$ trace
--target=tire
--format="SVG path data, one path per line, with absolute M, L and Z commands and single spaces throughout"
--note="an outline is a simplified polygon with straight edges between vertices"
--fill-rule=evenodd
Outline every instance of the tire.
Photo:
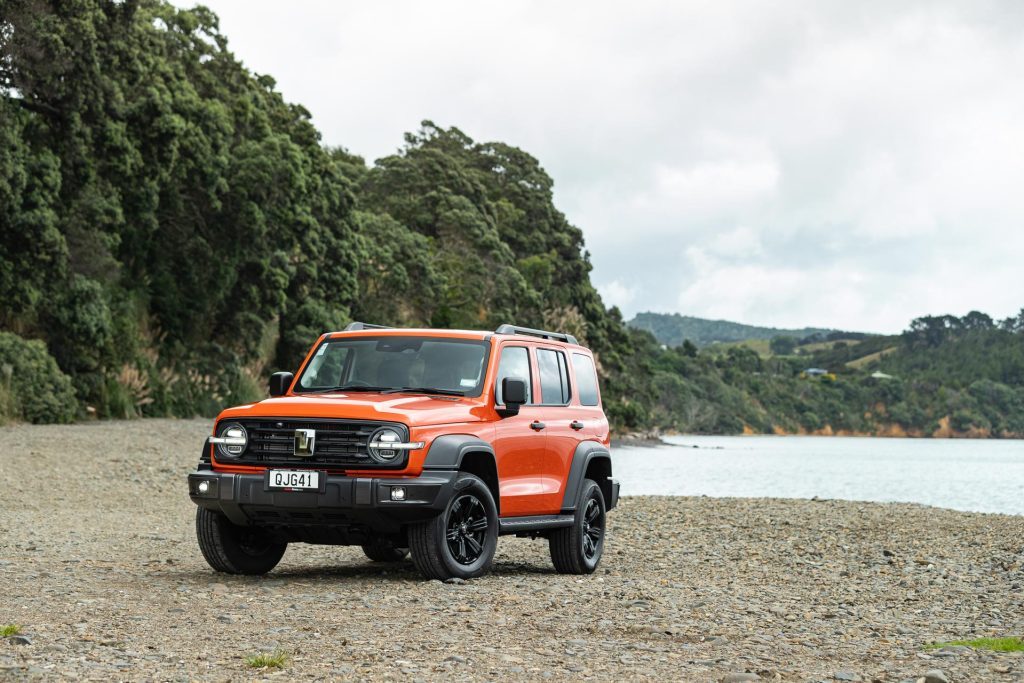
M 432 520 L 411 526 L 407 531 L 413 561 L 418 570 L 428 579 L 445 580 L 451 578 L 471 579 L 486 573 L 493 559 L 498 539 L 498 513 L 492 494 L 484 482 L 473 474 L 461 473 L 456 480 L 453 494 L 443 512 Z
M 555 530 L 549 537 L 549 549 L 554 566 L 559 573 L 568 574 L 589 574 L 595 571 L 600 561 L 603 551 L 606 523 L 606 511 L 604 497 L 598 484 L 592 480 L 585 479 L 577 503 L 573 526 Z
M 233 574 L 256 575 L 267 573 L 279 563 L 287 547 L 287 543 L 275 541 L 263 530 L 258 527 L 246 527 L 233 524 L 223 514 L 200 507 L 197 511 L 196 520 L 196 529 L 199 546 L 206 561 L 215 571 Z
M 375 538 L 370 542 L 362 545 L 363 552 L 372 562 L 384 562 L 389 563 L 398 562 L 404 560 L 409 553 L 409 548 L 398 547 L 390 540 L 379 538 Z

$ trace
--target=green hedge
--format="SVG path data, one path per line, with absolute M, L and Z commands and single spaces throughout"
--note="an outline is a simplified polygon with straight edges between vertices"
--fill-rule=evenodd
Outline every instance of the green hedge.
M 74 420 L 78 412 L 78 405 L 70 378 L 62 372 L 44 344 L 38 340 L 26 340 L 12 333 L 0 331 L 0 411 L 4 418 L 40 423 L 66 423 Z

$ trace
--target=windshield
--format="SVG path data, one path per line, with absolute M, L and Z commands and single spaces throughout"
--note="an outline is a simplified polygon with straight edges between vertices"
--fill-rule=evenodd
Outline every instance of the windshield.
M 295 390 L 299 392 L 328 392 L 333 390 L 374 391 L 403 390 L 454 395 L 477 396 L 481 394 L 490 343 L 483 341 L 422 337 L 388 336 L 371 338 L 329 339 L 320 345 L 302 373 Z

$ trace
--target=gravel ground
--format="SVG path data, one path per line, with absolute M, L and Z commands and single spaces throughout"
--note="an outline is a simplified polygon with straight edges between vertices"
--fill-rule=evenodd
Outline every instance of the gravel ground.
M 421 581 L 409 563 L 381 566 L 366 562 L 358 548 L 292 546 L 279 567 L 265 578 L 216 575 L 203 561 L 193 537 L 194 508 L 185 492 L 185 474 L 194 466 L 209 421 L 148 420 L 47 427 L 0 427 L 0 624 L 19 624 L 27 644 L 0 638 L 0 679 L 136 680 L 355 679 L 445 680 L 592 679 L 867 681 L 921 680 L 931 670 L 942 670 L 928 681 L 1024 681 L 1024 655 L 957 648 L 925 651 L 931 641 L 1024 634 L 1024 517 L 969 514 L 919 506 L 825 501 L 686 498 L 626 498 L 613 514 L 605 557 L 598 574 L 583 578 L 554 574 L 544 542 L 504 537 L 490 575 L 461 585 Z M 283 670 L 252 669 L 245 659 L 272 650 L 288 654 Z

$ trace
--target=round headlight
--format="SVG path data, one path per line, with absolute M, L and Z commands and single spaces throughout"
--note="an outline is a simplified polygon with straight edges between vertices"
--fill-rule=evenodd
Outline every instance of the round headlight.
M 220 426 L 218 430 L 218 436 L 224 439 L 224 443 L 217 444 L 217 450 L 218 454 L 226 458 L 237 458 L 246 450 L 247 444 L 247 433 L 245 429 L 241 424 L 233 422 L 229 422 Z
M 402 442 L 402 437 L 396 430 L 389 428 L 383 428 L 374 433 L 370 440 L 369 452 L 372 457 L 379 462 L 391 462 L 399 455 L 400 450 L 396 448 L 387 448 L 388 444 L 398 444 Z

